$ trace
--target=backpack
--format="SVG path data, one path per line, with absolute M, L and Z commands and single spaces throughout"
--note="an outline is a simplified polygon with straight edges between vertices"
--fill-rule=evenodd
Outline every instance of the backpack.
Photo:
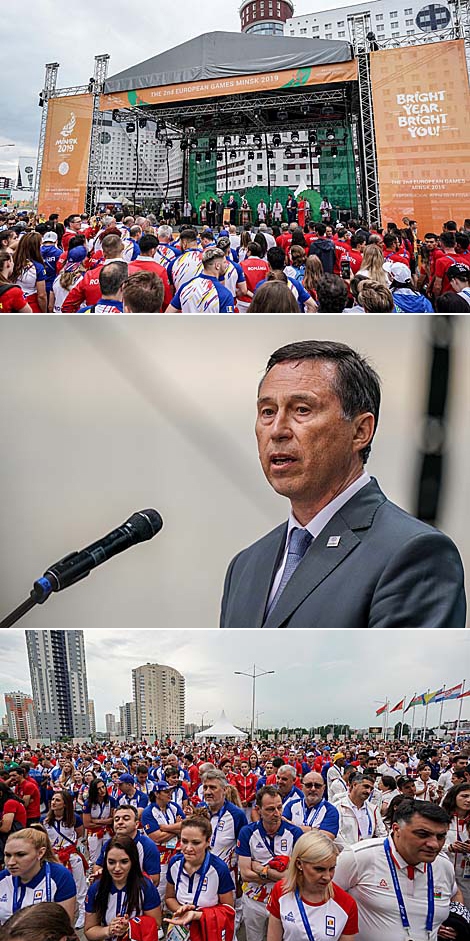
M 309 255 L 316 255 L 322 262 L 324 273 L 333 273 L 335 261 L 335 249 L 332 241 L 324 238 L 319 238 L 312 242 L 309 251 Z

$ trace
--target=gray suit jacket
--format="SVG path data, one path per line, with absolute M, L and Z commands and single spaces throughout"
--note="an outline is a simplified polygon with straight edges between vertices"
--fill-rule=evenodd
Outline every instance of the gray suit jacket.
M 413 517 L 387 499 L 373 479 L 342 507 L 313 542 L 288 583 L 268 619 L 264 623 L 264 614 L 271 586 L 284 550 L 287 524 L 283 524 L 237 555 L 231 562 L 225 579 L 220 627 L 233 629 L 268 628 L 464 628 L 466 613 L 463 567 L 457 548 L 447 536 Z M 340 537 L 338 546 L 326 545 L 332 536 Z

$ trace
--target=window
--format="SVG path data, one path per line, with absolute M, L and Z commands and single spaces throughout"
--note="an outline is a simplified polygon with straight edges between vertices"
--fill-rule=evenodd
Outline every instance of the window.
M 287 176 L 289 175 L 285 174 L 283 176 L 283 180 L 284 182 L 288 182 L 289 177 Z
M 395 31 L 391 33 L 391 37 L 394 38 L 399 38 L 400 34 L 399 32 Z
M 414 34 L 414 30 L 412 29 L 408 29 L 407 31 L 407 35 L 412 35 Z
M 397 22 L 392 22 L 391 25 L 391 29 L 399 29 L 399 23 Z
M 307 29 L 305 28 L 301 28 L 300 30 L 300 34 L 303 35 L 305 35 L 307 33 Z
M 389 17 L 390 15 L 390 19 L 394 19 L 399 16 L 397 11 L 392 11 L 394 12 L 390 12 Z
M 291 30 L 290 33 L 291 36 L 294 36 L 295 35 L 295 31 L 293 30 Z
M 409 9 L 405 9 L 404 12 L 405 16 L 407 16 L 412 15 L 413 11 L 411 8 L 407 8 Z
M 345 38 L 345 31 L 339 31 L 338 34 L 338 39 Z
M 337 24 L 337 28 L 339 29 L 344 28 L 344 21 L 338 21 Z
M 260 160 L 263 158 L 263 154 L 262 152 L 258 152 L 257 155 L 257 159 Z M 258 167 L 259 170 L 262 167 Z
M 405 25 L 408 26 L 414 26 L 413 19 L 408 19 L 405 21 Z
M 326 34 L 325 32 L 325 39 L 330 40 L 332 39 L 332 34 Z
M 257 180 L 258 182 L 262 182 L 263 181 L 263 177 L 262 174 L 258 174 L 257 176 Z
M 331 23 L 327 23 L 326 25 L 325 23 L 325 30 L 329 30 L 332 29 L 332 25 Z
M 383 14 L 377 14 L 376 17 L 376 22 L 383 21 L 384 17 L 383 18 Z

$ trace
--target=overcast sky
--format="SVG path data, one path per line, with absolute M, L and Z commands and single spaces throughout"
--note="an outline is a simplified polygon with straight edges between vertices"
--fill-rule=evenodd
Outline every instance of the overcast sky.
M 179 0 L 174 8 L 158 5 L 152 0 L 142 0 L 134 7 L 124 0 L 83 0 L 71 7 L 58 0 L 28 0 L 20 4 L 15 0 L 2 6 L 2 33 L 8 46 L 8 74 L 4 74 L 0 127 L 0 144 L 14 143 L 16 147 L 0 148 L 0 175 L 15 176 L 18 156 L 36 156 L 41 114 L 38 105 L 38 94 L 44 83 L 45 63 L 60 62 L 58 88 L 87 84 L 94 68 L 94 56 L 106 53 L 110 55 L 109 76 L 119 72 L 201 34 L 218 30 L 240 32 L 239 0 L 223 3 L 218 0 L 207 0 L 196 4 L 190 0 Z M 326 8 L 349 5 L 349 0 L 295 0 L 294 13 L 303 14 Z
M 98 730 L 104 730 L 104 713 L 118 711 L 119 704 L 132 699 L 131 669 L 147 662 L 159 662 L 177 668 L 186 677 L 186 721 L 201 724 L 201 712 L 205 712 L 204 724 L 217 720 L 222 709 L 236 726 L 250 725 L 252 681 L 247 677 L 233 675 L 235 670 L 251 673 L 256 663 L 256 672 L 275 670 L 275 675 L 257 679 L 256 709 L 261 727 L 273 726 L 308 727 L 334 721 L 364 727 L 380 724 L 374 712 L 389 698 L 392 709 L 403 697 L 446 686 L 453 687 L 465 678 L 470 684 L 470 633 L 455 631 L 317 631 L 254 631 L 250 632 L 184 631 L 130 631 L 85 630 L 89 696 L 94 699 Z M 14 690 L 31 691 L 24 630 L 0 631 L 0 715 L 4 712 L 3 693 Z M 459 702 L 453 701 L 444 705 L 443 721 L 456 720 Z M 428 707 L 428 725 L 438 723 L 440 707 L 436 704 Z M 463 701 L 462 718 L 470 718 L 470 698 Z M 421 727 L 425 709 L 416 708 L 416 726 Z M 390 718 L 400 722 L 402 713 L 396 712 Z

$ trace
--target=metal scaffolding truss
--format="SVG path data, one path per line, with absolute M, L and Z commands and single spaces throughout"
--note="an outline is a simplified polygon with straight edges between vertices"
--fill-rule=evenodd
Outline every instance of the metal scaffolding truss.
M 370 45 L 371 25 L 370 14 L 366 12 L 348 16 L 348 21 L 352 42 L 358 66 L 359 106 L 359 123 L 358 134 L 360 146 L 362 153 L 362 176 L 361 199 L 363 214 L 370 225 L 380 225 L 380 200 L 377 163 L 374 118 L 370 72 Z
M 93 114 L 92 129 L 87 187 L 87 193 L 85 211 L 90 214 L 94 209 L 96 200 L 96 193 L 100 183 L 102 155 L 101 150 L 101 136 L 104 113 L 100 111 L 100 98 L 103 91 L 108 69 L 110 56 L 106 54 L 95 57 L 93 92 Z
M 33 205 L 36 210 L 38 199 L 41 174 L 44 155 L 44 148 L 47 122 L 48 104 L 49 99 L 55 95 L 59 63 L 48 63 L 46 67 L 44 86 L 40 93 L 40 101 L 42 101 L 42 110 L 39 140 L 36 172 L 33 197 Z

